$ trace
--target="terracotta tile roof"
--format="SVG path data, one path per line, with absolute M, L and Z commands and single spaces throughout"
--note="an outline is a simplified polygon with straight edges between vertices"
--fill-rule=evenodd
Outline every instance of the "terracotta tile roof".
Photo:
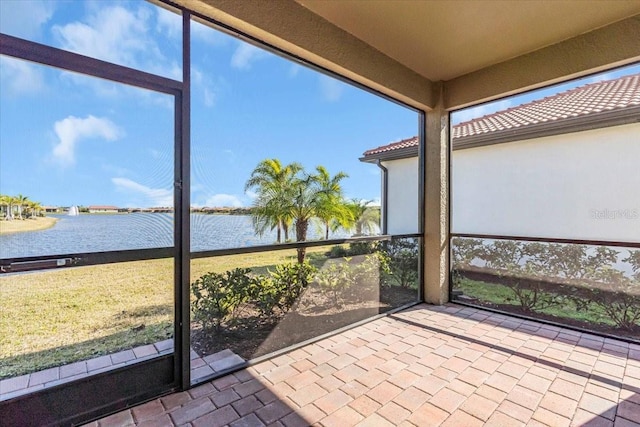
M 596 113 L 618 110 L 630 107 L 640 107 L 640 74 L 635 74 L 616 79 L 589 84 L 521 105 L 458 124 L 452 127 L 452 140 L 460 140 L 465 138 L 502 132 L 513 132 L 526 126 L 554 122 L 562 122 Z M 418 137 L 413 137 L 372 149 L 364 152 L 365 157 L 406 148 L 418 146 Z
M 385 152 L 398 150 L 403 148 L 416 147 L 418 146 L 418 137 L 414 135 L 414 137 L 395 142 L 369 150 L 365 151 L 363 155 L 368 156 Z
M 119 208 L 115 206 L 105 205 L 91 205 L 93 206 L 88 206 L 87 209 L 92 210 L 118 210 Z

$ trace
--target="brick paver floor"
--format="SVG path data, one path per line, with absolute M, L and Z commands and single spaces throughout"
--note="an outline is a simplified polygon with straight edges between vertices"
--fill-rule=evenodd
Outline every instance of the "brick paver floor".
M 419 305 L 402 312 L 374 321 L 184 392 L 171 395 L 119 413 L 90 424 L 94 426 L 287 426 L 321 425 L 326 426 L 525 426 L 640 426 L 640 346 L 570 330 L 454 305 L 438 306 Z

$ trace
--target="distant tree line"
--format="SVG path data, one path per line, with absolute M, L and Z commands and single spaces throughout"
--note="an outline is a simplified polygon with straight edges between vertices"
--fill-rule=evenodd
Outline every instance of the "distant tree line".
M 43 208 L 40 202 L 32 201 L 28 197 L 21 194 L 14 196 L 0 194 L 0 219 L 11 221 L 15 219 L 21 220 L 39 216 L 43 216 Z
M 192 207 L 191 212 L 195 213 L 212 214 L 235 215 L 251 215 L 251 207 Z

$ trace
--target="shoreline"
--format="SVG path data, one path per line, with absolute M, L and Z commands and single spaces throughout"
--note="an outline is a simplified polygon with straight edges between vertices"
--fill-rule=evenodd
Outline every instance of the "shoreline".
M 0 235 L 43 230 L 53 227 L 58 220 L 57 218 L 49 217 L 40 217 L 36 218 L 32 218 L 23 220 L 15 219 L 11 221 L 0 220 Z

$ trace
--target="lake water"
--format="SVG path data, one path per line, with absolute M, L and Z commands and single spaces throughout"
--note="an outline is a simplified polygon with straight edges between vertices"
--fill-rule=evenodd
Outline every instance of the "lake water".
M 166 247 L 173 246 L 173 214 L 132 213 L 113 215 L 81 215 L 77 216 L 59 215 L 49 215 L 59 219 L 54 227 L 46 230 L 0 235 L 0 258 L 5 258 L 136 249 Z M 260 237 L 255 234 L 250 216 L 230 215 L 213 215 L 191 214 L 191 251 L 198 251 L 270 244 L 274 244 L 277 236 L 275 230 Z M 323 233 L 312 224 L 309 228 L 309 239 L 318 239 Z M 348 237 L 347 233 L 343 231 L 329 235 L 335 238 Z M 293 233 L 289 237 L 295 237 Z

